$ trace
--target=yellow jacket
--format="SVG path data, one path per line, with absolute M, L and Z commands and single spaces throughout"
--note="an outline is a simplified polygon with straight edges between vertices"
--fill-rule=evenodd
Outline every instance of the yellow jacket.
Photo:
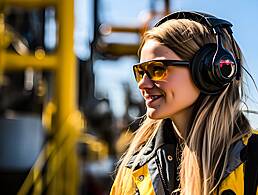
M 117 180 L 114 181 L 110 194 L 113 195 L 164 195 L 169 195 L 178 186 L 178 182 L 176 173 L 177 171 L 176 142 L 176 138 L 171 132 L 171 121 L 165 119 L 156 136 L 154 141 L 149 150 L 146 151 L 133 171 L 131 170 L 135 155 L 128 164 L 123 177 L 123 181 L 119 186 Z M 239 140 L 231 147 L 227 166 L 222 180 L 215 193 L 219 195 L 244 195 L 244 188 L 245 160 L 246 146 L 249 138 L 243 138 L 243 140 Z M 257 186 L 258 176 L 256 173 L 256 178 L 251 178 L 256 180 L 256 184 Z M 258 190 L 256 186 L 256 195 L 258 194 Z M 255 195 L 255 194 L 247 194 L 250 195 Z M 118 189 L 119 193 L 116 193 Z

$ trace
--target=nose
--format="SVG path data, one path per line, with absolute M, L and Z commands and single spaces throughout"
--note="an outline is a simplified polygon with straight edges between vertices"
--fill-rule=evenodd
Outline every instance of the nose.
M 139 89 L 149 89 L 153 88 L 154 84 L 152 80 L 146 75 L 148 74 L 144 74 L 143 78 L 142 78 L 138 84 Z

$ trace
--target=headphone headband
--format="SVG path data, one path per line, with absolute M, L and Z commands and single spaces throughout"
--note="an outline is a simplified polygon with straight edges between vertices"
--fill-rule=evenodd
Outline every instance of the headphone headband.
M 179 12 L 175 12 L 168 15 L 162 18 L 156 23 L 154 27 L 156 27 L 169 20 L 174 19 L 190 19 L 194 21 L 198 22 L 206 26 L 215 30 L 216 33 L 216 27 L 225 28 L 232 27 L 233 25 L 229 22 L 225 20 L 218 18 L 212 15 L 200 12 L 193 12 L 181 11 Z

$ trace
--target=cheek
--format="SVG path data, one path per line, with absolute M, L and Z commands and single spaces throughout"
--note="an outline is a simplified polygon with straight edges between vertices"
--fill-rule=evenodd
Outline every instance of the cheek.
M 173 76 L 168 80 L 170 95 L 174 98 L 183 103 L 190 104 L 194 103 L 195 101 L 198 97 L 200 93 L 200 90 L 196 87 L 191 78 L 190 72 L 187 70 L 188 71 L 184 71 L 180 74 L 177 74 Z
M 186 102 L 191 105 L 192 104 L 196 101 L 200 93 L 199 89 L 196 87 L 192 81 L 193 80 L 189 80 L 189 81 L 184 82 L 180 88 L 179 88 L 181 96 L 180 98 L 184 99 L 185 101 Z

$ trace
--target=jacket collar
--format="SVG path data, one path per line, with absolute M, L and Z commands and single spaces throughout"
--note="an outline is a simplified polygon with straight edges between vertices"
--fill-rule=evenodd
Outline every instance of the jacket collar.
M 171 119 L 166 119 L 162 121 L 162 123 L 157 132 L 157 134 L 154 139 L 153 141 L 154 143 L 154 151 L 155 151 L 162 146 L 166 144 L 177 144 L 177 139 L 175 135 L 174 127 L 173 127 Z
M 164 119 L 161 124 L 159 128 L 155 137 L 150 144 L 145 150 L 143 154 L 140 158 L 139 162 L 137 163 L 136 168 L 137 169 L 144 165 L 145 164 L 155 155 L 157 150 L 161 147 L 165 145 L 170 144 L 177 145 L 178 142 L 177 141 L 171 119 Z M 131 168 L 133 168 L 132 167 L 137 155 L 140 152 L 136 152 L 131 158 L 126 167 Z
M 161 124 L 154 139 L 153 139 L 151 143 L 140 158 L 139 162 L 136 165 L 135 169 L 139 168 L 145 164 L 155 155 L 157 150 L 161 147 L 168 144 L 171 144 L 176 146 L 178 143 L 172 123 L 171 119 L 164 119 Z M 245 147 L 242 140 L 240 138 L 240 140 L 233 144 L 230 148 L 228 157 L 228 161 L 225 172 L 224 171 L 223 179 L 236 169 L 239 165 L 243 163 L 243 161 L 241 158 L 241 152 Z M 133 168 L 132 167 L 137 155 L 140 152 L 136 152 L 131 158 L 126 167 L 131 168 Z

